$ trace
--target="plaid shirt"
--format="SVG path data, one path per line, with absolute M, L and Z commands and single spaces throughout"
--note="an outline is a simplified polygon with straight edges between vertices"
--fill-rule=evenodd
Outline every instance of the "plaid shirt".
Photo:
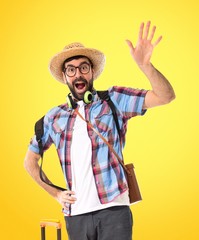
M 100 202 L 103 204 L 113 201 L 116 197 L 128 189 L 124 171 L 114 154 L 110 152 L 107 145 L 103 141 L 91 128 L 87 127 L 89 137 L 91 141 L 92 149 L 92 166 L 98 194 Z M 44 135 L 42 139 L 44 150 L 48 149 L 52 143 L 55 144 L 68 189 L 71 189 L 72 185 L 71 166 L 71 153 L 70 153 L 74 123 L 76 118 L 76 114 L 74 110 L 68 107 L 68 103 L 66 103 L 52 109 L 45 115 L 44 122 Z M 143 90 L 120 87 L 114 86 L 107 91 L 109 91 L 109 95 L 117 110 L 118 119 L 121 131 L 121 135 L 122 149 L 125 144 L 125 136 L 127 128 L 127 122 L 130 118 L 138 115 L 142 115 L 146 112 L 142 110 L 145 96 L 147 91 Z M 118 154 L 122 159 L 122 151 L 118 134 L 111 110 L 107 102 L 103 101 L 94 93 L 94 99 L 92 103 L 85 106 L 85 118 L 90 121 L 93 126 L 103 135 L 114 148 Z M 34 152 L 39 153 L 38 145 L 35 136 L 34 136 L 28 148 Z

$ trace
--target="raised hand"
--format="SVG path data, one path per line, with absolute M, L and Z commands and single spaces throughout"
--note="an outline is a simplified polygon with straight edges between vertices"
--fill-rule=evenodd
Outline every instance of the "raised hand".
M 130 49 L 130 52 L 133 58 L 140 68 L 144 67 L 146 65 L 150 64 L 150 60 L 153 52 L 154 47 L 161 41 L 162 37 L 161 35 L 153 44 L 152 41 L 153 40 L 156 28 L 154 25 L 152 28 L 151 33 L 149 33 L 150 31 L 150 27 L 151 23 L 149 20 L 146 25 L 146 28 L 144 25 L 146 24 L 142 23 L 141 22 L 138 38 L 138 40 L 136 45 L 135 48 L 130 40 L 126 40 L 127 43 Z

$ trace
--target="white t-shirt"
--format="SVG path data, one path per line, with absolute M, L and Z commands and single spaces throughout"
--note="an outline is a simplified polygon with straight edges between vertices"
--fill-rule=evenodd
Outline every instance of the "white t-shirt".
M 105 204 L 101 204 L 98 196 L 96 186 L 92 169 L 91 158 L 92 153 L 91 146 L 91 142 L 87 130 L 87 125 L 85 121 L 84 121 L 77 115 L 74 126 L 72 138 L 71 151 L 71 160 L 72 182 L 72 189 L 76 194 L 77 201 L 71 205 L 71 216 L 90 212 L 95 211 L 113 206 L 124 205 L 130 206 L 128 194 L 128 190 L 119 196 L 113 201 L 109 203 Z M 80 114 L 85 118 L 85 112 L 84 107 L 85 105 L 83 101 L 79 101 L 78 104 L 80 105 L 79 110 Z

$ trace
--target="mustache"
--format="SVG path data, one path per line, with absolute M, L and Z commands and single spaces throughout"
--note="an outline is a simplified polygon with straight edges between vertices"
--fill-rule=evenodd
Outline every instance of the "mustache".
M 74 85 L 79 82 L 84 82 L 82 83 L 88 84 L 88 81 L 84 78 L 80 76 L 80 77 L 75 79 L 73 83 L 73 85 Z

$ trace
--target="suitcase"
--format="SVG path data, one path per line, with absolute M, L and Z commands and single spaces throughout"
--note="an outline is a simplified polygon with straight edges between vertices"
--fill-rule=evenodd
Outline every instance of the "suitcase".
M 46 236 L 45 232 L 45 228 L 48 226 L 52 226 L 56 228 L 57 230 L 57 240 L 61 240 L 61 224 L 59 220 L 51 219 L 45 219 L 40 221 L 41 233 L 41 240 L 45 240 L 46 239 L 45 236 L 46 238 L 45 234 Z

